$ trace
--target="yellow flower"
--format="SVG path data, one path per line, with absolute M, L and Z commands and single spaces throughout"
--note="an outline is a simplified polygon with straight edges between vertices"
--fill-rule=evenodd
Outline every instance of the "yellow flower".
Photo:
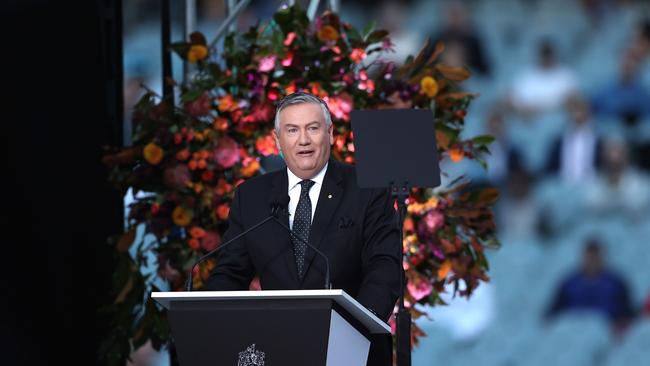
M 429 97 L 433 97 L 437 95 L 438 91 L 438 84 L 434 78 L 430 76 L 425 76 L 420 80 L 421 91 Z
M 193 216 L 193 212 L 184 208 L 180 206 L 177 206 L 174 210 L 172 214 L 172 218 L 174 223 L 179 226 L 187 226 L 192 220 Z
M 190 63 L 194 63 L 198 61 L 202 60 L 206 58 L 208 54 L 208 50 L 206 46 L 202 45 L 192 45 L 187 55 L 187 59 Z
M 317 35 L 320 40 L 324 42 L 331 41 L 335 41 L 337 40 L 339 36 L 338 32 L 333 26 L 329 25 L 324 25 L 326 26 L 321 27 Z
M 143 152 L 145 160 L 149 163 L 153 165 L 157 165 L 161 162 L 164 155 L 163 153 L 163 149 L 154 143 L 153 142 L 146 145 Z

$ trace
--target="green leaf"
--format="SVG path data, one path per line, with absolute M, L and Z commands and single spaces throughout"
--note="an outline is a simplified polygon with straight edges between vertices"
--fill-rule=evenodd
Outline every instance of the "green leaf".
M 193 101 L 200 97 L 204 92 L 204 90 L 198 89 L 193 89 L 195 90 L 190 90 L 181 96 L 181 102 L 184 102 L 182 103 Z
M 365 26 L 362 32 L 363 38 L 365 39 L 373 32 L 376 27 L 376 21 L 372 21 Z
M 369 34 L 366 38 L 366 42 L 369 43 L 374 43 L 382 41 L 389 34 L 388 31 L 384 30 L 376 30 Z
M 186 58 L 191 46 L 191 44 L 184 42 L 175 42 L 177 43 L 172 43 L 170 46 L 171 50 L 177 54 L 177 55 L 183 59 L 187 59 Z
M 473 142 L 478 145 L 488 145 L 492 143 L 495 139 L 494 136 L 488 135 L 481 135 L 473 138 L 472 139 Z

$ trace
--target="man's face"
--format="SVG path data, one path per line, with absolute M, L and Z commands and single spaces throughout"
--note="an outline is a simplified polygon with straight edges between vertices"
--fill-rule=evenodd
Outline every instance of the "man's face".
M 334 143 L 333 126 L 327 127 L 320 105 L 312 103 L 303 103 L 285 107 L 279 114 L 280 121 L 278 130 L 274 130 L 274 136 L 284 156 L 285 161 L 288 167 L 294 174 L 302 179 L 311 179 L 324 167 L 330 156 L 330 146 Z

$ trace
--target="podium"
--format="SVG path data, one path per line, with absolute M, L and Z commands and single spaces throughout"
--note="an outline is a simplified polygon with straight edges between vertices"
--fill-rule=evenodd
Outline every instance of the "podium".
M 151 297 L 168 310 L 168 317 L 179 360 L 181 366 L 215 365 L 250 366 L 300 365 L 321 366 L 366 366 L 370 343 L 369 334 L 390 333 L 391 328 L 342 290 L 271 290 L 266 291 L 208 291 L 186 292 L 153 292 Z

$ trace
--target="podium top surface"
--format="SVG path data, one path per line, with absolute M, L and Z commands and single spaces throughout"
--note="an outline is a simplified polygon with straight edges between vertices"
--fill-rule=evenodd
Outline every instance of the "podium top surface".
M 340 289 L 333 290 L 274 290 L 252 291 L 203 291 L 181 292 L 152 292 L 151 297 L 157 302 L 167 309 L 169 309 L 171 303 L 175 301 L 216 301 L 239 300 L 290 299 L 332 299 L 364 325 L 372 333 L 391 333 L 391 327 L 369 311 L 362 305 L 344 291 Z

